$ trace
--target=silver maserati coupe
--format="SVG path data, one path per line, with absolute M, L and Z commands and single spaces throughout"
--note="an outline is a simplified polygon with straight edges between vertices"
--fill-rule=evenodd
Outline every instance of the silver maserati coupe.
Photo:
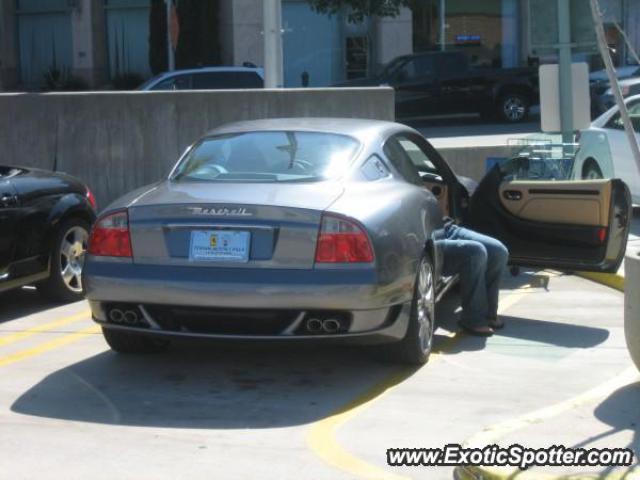
M 104 210 L 92 228 L 83 273 L 83 282 L 95 321 L 102 326 L 104 337 L 113 350 L 125 353 L 162 351 L 174 337 L 295 341 L 330 341 L 377 344 L 397 360 L 417 364 L 426 362 L 431 351 L 435 322 L 435 303 L 455 279 L 440 275 L 443 259 L 439 248 L 444 217 L 449 217 L 502 240 L 509 247 L 511 264 L 574 270 L 612 271 L 618 267 L 624 253 L 631 209 L 628 187 L 618 180 L 571 181 L 529 174 L 527 158 L 517 158 L 493 168 L 479 184 L 457 176 L 426 139 L 406 125 L 372 120 L 291 118 L 258 120 L 231 124 L 213 130 L 190 146 L 164 180 L 125 195 Z

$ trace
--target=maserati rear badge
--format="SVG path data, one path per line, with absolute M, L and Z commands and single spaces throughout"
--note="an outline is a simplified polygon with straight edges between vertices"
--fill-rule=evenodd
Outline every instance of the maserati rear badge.
M 242 207 L 234 208 L 220 207 L 222 208 L 208 207 L 187 207 L 188 210 L 195 215 L 222 216 L 235 216 L 244 217 L 253 216 L 253 213 L 249 212 L 247 209 Z

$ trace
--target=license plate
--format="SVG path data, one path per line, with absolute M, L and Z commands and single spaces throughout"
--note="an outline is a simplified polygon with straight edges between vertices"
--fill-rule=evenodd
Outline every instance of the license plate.
M 191 232 L 191 237 L 189 253 L 189 257 L 190 261 L 216 261 L 247 262 L 249 258 L 250 237 L 250 233 L 245 231 L 221 230 L 197 230 Z

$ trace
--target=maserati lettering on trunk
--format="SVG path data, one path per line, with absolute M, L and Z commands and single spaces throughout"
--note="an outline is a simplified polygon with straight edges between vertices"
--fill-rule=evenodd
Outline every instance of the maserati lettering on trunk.
M 186 207 L 190 212 L 195 215 L 222 216 L 253 216 L 253 213 L 249 212 L 246 208 L 231 208 L 222 207 L 224 208 L 206 207 Z

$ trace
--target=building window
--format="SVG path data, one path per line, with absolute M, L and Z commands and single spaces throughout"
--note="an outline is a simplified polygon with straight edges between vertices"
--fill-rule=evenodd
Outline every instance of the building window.
M 54 88 L 56 83 L 61 82 L 70 75 L 73 63 L 71 24 L 71 16 L 67 0 L 19 0 L 16 5 L 20 71 L 20 82 L 27 88 L 40 88 L 44 86 Z
M 487 67 L 515 67 L 520 65 L 521 61 L 520 57 L 519 4 L 518 0 L 447 0 L 443 3 L 439 0 L 426 0 L 422 2 L 417 2 L 413 10 L 413 24 L 414 30 L 413 43 L 415 52 L 441 49 L 461 51 L 466 53 L 471 65 Z M 440 7 L 444 3 L 444 12 Z
M 105 0 L 105 6 L 109 64 L 109 75 L 111 79 L 127 75 L 135 75 L 144 78 L 151 76 L 149 64 L 149 20 L 150 0 Z
M 367 36 L 360 36 L 356 37 L 347 37 L 346 40 L 345 50 L 346 60 L 346 79 L 348 80 L 366 77 L 368 73 L 370 55 L 369 40 Z

